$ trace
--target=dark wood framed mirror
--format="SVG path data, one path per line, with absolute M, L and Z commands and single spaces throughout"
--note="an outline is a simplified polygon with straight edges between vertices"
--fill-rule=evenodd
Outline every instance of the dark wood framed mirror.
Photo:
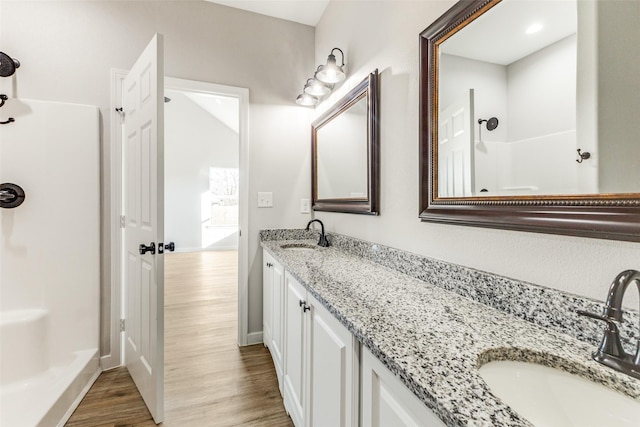
M 317 211 L 325 211 L 377 215 L 379 211 L 379 110 L 378 73 L 376 69 L 327 111 L 312 123 L 311 141 L 312 145 L 312 208 Z
M 631 40 L 640 40 L 640 2 L 580 1 L 467 0 L 459 2 L 420 34 L 420 217 L 423 221 L 640 242 L 640 103 L 640 73 L 630 71 L 640 68 L 640 50 Z

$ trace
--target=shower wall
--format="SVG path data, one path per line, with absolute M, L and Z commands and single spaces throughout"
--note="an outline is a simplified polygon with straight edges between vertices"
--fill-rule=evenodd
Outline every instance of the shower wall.
M 0 209 L 0 311 L 4 313 L 30 309 L 41 309 L 48 311 L 47 330 L 48 350 L 51 366 L 65 362 L 75 350 L 97 349 L 99 340 L 99 290 L 100 268 L 99 210 L 100 206 L 99 165 L 99 123 L 98 108 L 90 106 L 10 98 L 0 111 L 3 116 L 15 117 L 15 123 L 0 126 L 0 182 L 10 182 L 20 185 L 25 191 L 26 197 L 23 204 L 13 209 Z

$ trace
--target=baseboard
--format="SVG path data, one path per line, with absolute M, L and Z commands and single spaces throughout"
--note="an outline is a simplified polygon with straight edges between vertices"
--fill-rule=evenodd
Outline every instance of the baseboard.
M 110 353 L 109 355 L 101 356 L 100 359 L 100 367 L 101 371 L 105 371 L 113 369 L 119 366 L 120 365 L 114 365 L 114 361 Z
M 109 369 L 113 368 L 112 364 L 113 362 L 111 356 L 111 354 L 106 354 L 108 355 L 102 356 L 100 358 L 100 370 L 105 371 L 109 370 Z
M 56 427 L 63 427 L 80 404 L 95 382 L 101 374 L 101 369 L 94 357 L 93 362 L 89 361 L 83 370 L 81 375 L 74 380 L 75 385 L 71 384 L 69 390 L 79 387 L 82 387 L 79 393 L 67 409 L 61 419 L 56 425 Z M 87 383 L 83 386 L 80 382 L 82 377 L 88 378 Z M 93 368 L 90 366 L 93 365 Z
M 100 375 L 100 369 L 98 369 L 91 377 L 79 395 L 74 401 L 65 414 L 60 422 L 57 427 L 63 427 L 73 414 L 89 391 Z
M 261 330 L 260 332 L 256 332 L 250 333 L 247 336 L 247 345 L 251 345 L 261 343 L 263 342 L 263 334 Z

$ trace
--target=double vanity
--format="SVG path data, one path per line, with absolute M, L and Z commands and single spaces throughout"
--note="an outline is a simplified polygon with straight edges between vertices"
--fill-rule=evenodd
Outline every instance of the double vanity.
M 319 234 L 308 230 L 263 230 L 260 235 L 263 252 L 264 342 L 272 354 L 286 410 L 296 426 L 561 426 L 640 426 L 640 324 L 637 310 L 620 310 L 625 291 L 640 273 L 629 269 L 615 278 L 605 305 L 598 301 L 335 234 L 328 234 L 329 246 L 317 245 Z M 637 152 L 637 100 L 627 88 L 638 87 L 638 78 L 629 78 L 625 70 L 637 68 L 637 48 L 623 44 L 632 39 L 640 13 L 638 2 L 585 1 L 529 2 L 510 0 L 459 1 L 420 34 L 419 148 L 420 220 L 428 222 L 639 242 L 640 238 L 640 195 L 635 177 Z M 380 214 L 380 122 L 379 76 L 376 70 L 312 123 L 312 210 L 375 215 Z
M 263 249 L 264 295 L 264 342 L 272 354 L 285 406 L 296 426 L 586 426 L 590 425 L 637 426 L 640 419 L 640 380 L 593 362 L 591 356 L 602 338 L 602 325 L 576 314 L 578 310 L 601 313 L 603 304 L 586 298 L 502 277 L 336 234 L 328 234 L 329 247 L 318 247 L 318 232 L 302 230 L 263 230 L 260 235 Z M 629 309 L 620 328 L 623 346 L 630 352 L 636 350 L 638 313 Z

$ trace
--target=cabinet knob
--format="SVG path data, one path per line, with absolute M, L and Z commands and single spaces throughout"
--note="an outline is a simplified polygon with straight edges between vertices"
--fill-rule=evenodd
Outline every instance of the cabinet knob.
M 272 263 L 268 262 L 266 264 L 267 267 L 271 267 L 274 265 Z
M 310 310 L 310 306 L 306 305 L 306 302 L 303 308 L 303 312 L 309 311 Z

